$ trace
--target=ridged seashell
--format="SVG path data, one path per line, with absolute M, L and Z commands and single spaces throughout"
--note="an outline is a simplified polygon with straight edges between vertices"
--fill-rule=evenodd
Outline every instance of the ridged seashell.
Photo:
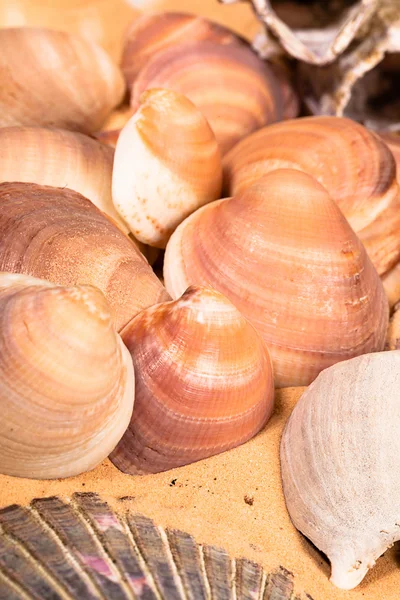
M 340 55 L 334 63 L 322 67 L 304 64 L 298 65 L 298 75 L 300 94 L 308 110 L 315 114 L 346 116 L 362 122 L 367 127 L 377 130 L 400 130 L 400 111 L 398 99 L 398 84 L 400 73 L 400 14 L 398 0 L 379 0 L 376 4 L 375 12 L 372 19 L 360 30 L 358 36 L 344 53 Z
M 243 45 L 224 45 L 207 41 L 183 43 L 159 52 L 147 62 L 136 78 L 132 87 L 131 105 L 134 110 L 138 108 L 140 97 L 145 90 L 151 88 L 164 88 L 171 89 L 188 97 L 203 113 L 214 132 L 223 154 L 229 150 L 235 143 L 256 129 L 283 118 L 283 98 L 279 83 L 271 69 L 253 53 L 251 49 Z
M 121 132 L 116 148 L 112 184 L 112 194 L 115 207 L 136 238 L 149 245 L 164 248 L 171 234 L 182 221 L 199 207 L 220 197 L 222 182 L 222 165 L 219 147 L 213 132 L 202 113 L 186 97 L 170 90 L 153 90 L 143 93 L 140 107 Z
M 396 163 L 397 171 L 397 180 L 400 186 L 400 132 L 398 134 L 387 132 L 379 132 L 379 135 L 384 141 L 391 151 L 394 157 Z
M 274 388 L 271 362 L 268 351 L 256 331 L 226 298 L 214 290 L 193 286 L 186 291 L 181 298 L 143 311 L 122 330 L 121 337 L 131 354 L 136 374 L 135 411 L 125 435 L 110 457 L 113 463 L 124 472 L 132 474 L 154 473 L 185 465 L 230 449 L 247 441 L 263 428 L 270 416 L 273 408 Z
M 336 365 L 323 372 L 302 396 L 289 419 L 282 438 L 281 449 L 281 463 L 283 486 L 287 507 L 293 523 L 318 548 L 327 555 L 331 563 L 331 582 L 343 589 L 351 589 L 358 585 L 382 553 L 400 538 L 400 497 L 400 415 L 399 392 L 400 352 L 395 351 L 367 355 Z
M 224 44 L 240 43 L 239 38 L 228 29 L 200 16 L 176 12 L 162 12 L 143 16 L 134 21 L 126 34 L 121 66 L 128 88 L 132 85 L 137 76 L 146 63 L 160 51 L 189 41 L 209 41 Z
M 13 0 L 13 2 L 0 2 L 0 27 L 36 26 L 63 31 L 73 34 L 77 34 L 100 45 L 111 55 L 114 60 L 119 61 L 121 55 L 123 42 L 122 38 L 128 24 L 138 13 L 128 1 L 122 0 L 114 0 L 110 2 L 102 0 L 59 0 L 54 4 L 46 0 Z
M 344 1 L 338 2 L 303 2 L 289 1 L 251 0 L 254 10 L 269 32 L 275 36 L 289 55 L 307 63 L 322 65 L 330 63 L 348 47 L 362 27 L 370 21 L 376 10 L 380 0 L 361 0 L 349 3 Z M 240 0 L 220 0 L 228 4 Z
M 212 286 L 228 297 L 261 334 L 271 354 L 277 388 L 309 384 L 322 370 L 336 362 L 364 353 L 383 349 L 388 321 L 388 305 L 381 282 L 361 243 L 325 189 L 312 177 L 298 170 L 280 169 L 265 176 L 243 192 L 230 199 L 218 201 L 201 208 L 183 222 L 172 236 L 167 246 L 164 265 L 165 285 L 174 299 L 191 284 Z
M 114 207 L 111 195 L 111 185 L 114 153 L 111 149 L 80 133 L 68 131 L 35 127 L 0 127 L 0 182 L 28 182 L 63 188 L 67 187 L 78 192 L 87 198 L 103 212 L 113 219 L 126 234 L 130 230 L 120 217 Z
M 148 264 L 133 242 L 106 218 L 92 203 L 76 192 L 70 190 L 25 183 L 2 183 L 0 187 L 0 271 L 24 273 L 62 285 L 90 284 L 96 286 L 103 292 L 111 307 L 115 323 L 118 330 L 140 311 L 149 306 L 170 298 Z
M 125 89 L 122 75 L 105 51 L 94 43 L 68 33 L 38 28 L 21 27 L 21 28 L 0 29 L 0 127 L 17 125 L 58 127 L 90 133 L 99 129 L 112 109 L 122 100 Z
M 365 246 L 369 255 L 379 274 L 387 272 L 400 258 L 400 238 L 398 234 L 400 223 L 400 196 L 393 157 L 385 144 L 376 136 L 359 124 L 344 118 L 330 117 L 308 117 L 275 124 L 256 132 L 241 142 L 225 157 L 224 164 L 225 177 L 229 195 L 238 194 L 267 172 L 280 168 L 295 168 L 310 174 L 322 184 L 337 203 L 346 218 Z
M 70 598 L 82 600 L 129 600 L 133 598 L 175 600 L 214 600 L 262 598 L 266 600 L 293 600 L 294 576 L 282 566 L 267 573 L 260 565 L 245 558 L 232 559 L 224 549 L 198 543 L 190 534 L 174 529 L 163 529 L 146 516 L 126 510 L 116 512 L 96 493 L 74 493 L 70 502 L 57 497 L 35 498 L 27 508 L 16 504 L 0 509 L 0 596 L 9 600 L 20 600 L 19 591 L 26 590 L 30 597 L 45 600 L 60 598 L 60 590 Z
M 99 290 L 91 286 L 59 287 L 47 282 L 24 275 L 0 273 L 0 407 L 2 416 L 0 422 L 0 473 L 15 476 L 42 479 L 65 477 L 82 473 L 96 466 L 113 450 L 128 426 L 132 412 L 134 397 L 134 374 L 130 356 L 114 328 L 106 300 Z

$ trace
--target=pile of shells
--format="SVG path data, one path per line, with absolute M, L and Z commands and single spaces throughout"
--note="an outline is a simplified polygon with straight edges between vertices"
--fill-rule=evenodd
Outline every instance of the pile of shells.
M 275 387 L 311 385 L 291 417 L 282 442 L 283 485 L 293 523 L 332 559 L 334 584 L 344 587 L 355 586 L 375 559 L 398 535 L 391 525 L 400 515 L 383 497 L 382 519 L 375 518 L 380 505 L 374 501 L 382 478 L 395 497 L 399 469 L 389 468 L 390 454 L 399 455 L 394 429 L 396 410 L 390 405 L 400 374 L 398 354 L 382 351 L 399 347 L 398 312 L 388 322 L 400 299 L 400 172 L 400 144 L 395 136 L 374 133 L 352 119 L 330 115 L 297 117 L 300 105 L 309 100 L 296 94 L 285 70 L 259 57 L 245 41 L 226 28 L 194 15 L 160 13 L 138 17 L 126 31 L 120 68 L 96 42 L 70 33 L 37 27 L 0 28 L 0 446 L 0 474 L 39 479 L 67 477 L 90 470 L 107 457 L 121 470 L 130 475 L 152 474 L 201 460 L 245 443 L 267 425 L 273 411 Z M 292 53 L 320 65 L 353 48 L 352 33 L 366 29 L 381 4 L 367 1 L 350 6 L 336 31 L 325 21 L 331 36 L 319 45 L 320 34 L 305 27 L 297 37 L 267 2 L 257 4 L 272 31 Z M 372 540 L 363 546 L 358 529 L 369 514 Z M 365 470 L 356 458 L 365 451 L 369 457 Z M 344 454 L 349 468 L 339 467 Z M 293 3 L 285 3 L 289 17 Z

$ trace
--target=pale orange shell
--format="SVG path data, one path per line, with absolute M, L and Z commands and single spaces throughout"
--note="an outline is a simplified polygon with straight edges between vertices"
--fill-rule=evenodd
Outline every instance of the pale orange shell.
M 223 44 L 240 43 L 238 38 L 228 29 L 200 16 L 176 12 L 162 12 L 153 14 L 144 15 L 134 21 L 126 35 L 121 65 L 128 87 L 130 87 L 142 68 L 158 52 L 189 41 L 201 41 L 206 40 Z
M 131 105 L 135 111 L 138 107 L 141 94 L 148 88 L 168 88 L 185 95 L 203 112 L 215 134 L 223 154 L 241 139 L 253 131 L 269 123 L 282 119 L 284 102 L 279 84 L 271 69 L 253 53 L 251 49 L 243 45 L 223 45 L 207 41 L 199 41 L 176 45 L 156 54 L 141 70 L 132 87 Z
M 111 149 L 85 135 L 71 131 L 33 127 L 0 127 L 0 182 L 29 182 L 63 188 L 67 187 L 78 192 L 87 198 L 103 212 L 113 219 L 124 232 L 128 233 L 129 229 L 114 208 L 111 195 L 111 183 L 114 153 Z
M 128 426 L 132 412 L 134 397 L 134 373 L 130 356 L 113 326 L 110 312 L 103 294 L 92 286 L 61 287 L 24 275 L 0 273 L 0 473 L 23 477 L 43 479 L 65 477 L 79 474 L 93 468 L 113 450 Z
M 315 177 L 327 190 L 364 244 L 371 259 L 380 274 L 389 270 L 400 257 L 400 195 L 395 176 L 395 165 L 392 155 L 384 143 L 361 125 L 348 119 L 336 117 L 308 117 L 275 124 L 256 132 L 238 144 L 224 159 L 225 180 L 228 194 L 233 195 L 241 192 L 266 173 L 279 168 L 292 168 L 301 170 Z
M 164 267 L 165 284 L 170 294 L 176 298 L 191 284 L 213 286 L 228 297 L 261 334 L 269 349 L 274 364 L 275 380 L 278 387 L 309 384 L 323 369 L 339 361 L 361 354 L 383 349 L 388 321 L 388 305 L 381 282 L 361 243 L 325 189 L 310 176 L 297 170 L 281 169 L 264 176 L 248 189 L 231 199 L 217 201 L 198 210 L 179 226 L 167 245 Z
M 121 132 L 116 146 L 112 185 L 112 194 L 115 207 L 121 217 L 128 225 L 135 238 L 149 245 L 164 248 L 171 234 L 186 217 L 201 206 L 220 197 L 222 181 L 222 167 L 220 151 L 214 135 L 204 116 L 186 97 L 170 90 L 151 90 L 143 94 L 140 107 Z
M 396 163 L 397 173 L 397 180 L 400 185 L 400 133 L 397 134 L 393 133 L 383 132 L 379 132 L 379 137 L 382 138 L 391 151 L 394 157 Z
M 179 300 L 145 310 L 126 326 L 121 335 L 131 354 L 136 374 L 135 409 L 128 430 L 111 457 L 114 464 L 127 473 L 148 473 L 163 471 L 208 457 L 243 443 L 256 434 L 265 424 L 272 412 L 274 392 L 271 360 L 260 336 L 232 304 L 223 296 L 214 290 L 191 286 Z
M 89 201 L 79 194 L 71 190 L 25 183 L 2 183 L 0 189 L 0 270 L 27 274 L 67 286 L 79 284 L 90 284 L 99 288 L 104 294 L 110 305 L 116 326 L 118 330 L 143 309 L 170 298 L 145 259 L 131 240 L 124 234 Z
M 85 39 L 62 32 L 38 28 L 21 27 L 21 28 L 0 29 L 0 127 L 17 125 L 57 127 L 90 133 L 99 129 L 113 108 L 122 100 L 125 89 L 122 74 L 104 50 L 96 44 Z

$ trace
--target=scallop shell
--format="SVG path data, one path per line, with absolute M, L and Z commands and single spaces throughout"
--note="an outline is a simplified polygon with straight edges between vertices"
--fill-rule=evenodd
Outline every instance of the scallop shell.
M 294 575 L 282 566 L 268 573 L 260 565 L 245 558 L 231 558 L 224 549 L 200 544 L 189 534 L 179 530 L 159 527 L 149 517 L 127 510 L 114 512 L 106 502 L 95 493 L 75 493 L 70 502 L 57 497 L 34 499 L 29 507 L 13 505 L 0 510 L 0 597 L 15 600 L 26 598 L 45 600 L 99 600 L 105 598 L 116 600 L 127 600 L 132 598 L 176 600 L 227 600 L 233 598 L 237 600 L 305 600 L 309 596 L 293 597 Z
M 66 477 L 79 474 L 95 467 L 113 450 L 128 426 L 132 412 L 134 396 L 134 374 L 130 356 L 113 326 L 110 312 L 103 294 L 92 286 L 61 287 L 24 275 L 0 273 L 0 404 L 2 417 L 0 424 L 0 472 L 4 474 L 39 479 Z
M 103 292 L 111 307 L 115 323 L 118 330 L 144 308 L 170 298 L 143 256 L 132 242 L 86 198 L 71 190 L 25 183 L 2 183 L 0 187 L 0 270 L 4 271 L 24 273 L 63 285 L 90 284 L 96 286 Z
M 399 390 L 400 352 L 394 351 L 361 356 L 334 366 L 324 371 L 302 396 L 294 409 L 283 434 L 281 446 L 281 466 L 284 491 L 287 507 L 294 525 L 320 549 L 331 561 L 331 582 L 343 589 L 351 589 L 358 585 L 382 553 L 400 538 L 399 520 L 400 510 L 400 415 Z
M 370 22 L 377 9 L 380 0 L 360 0 L 356 2 L 335 2 L 330 1 L 309 3 L 290 1 L 250 0 L 258 17 L 265 25 L 266 29 L 276 37 L 289 55 L 301 61 L 317 65 L 324 65 L 330 63 L 347 48 L 363 27 Z M 228 4 L 239 0 L 220 0 Z
M 400 194 L 393 157 L 385 144 L 376 136 L 359 124 L 344 118 L 328 117 L 308 117 L 275 124 L 254 133 L 241 142 L 225 157 L 224 167 L 227 190 L 230 195 L 241 192 L 267 172 L 280 168 L 295 168 L 310 174 L 324 186 L 338 205 L 354 230 L 358 234 L 379 274 L 385 273 L 399 260 L 400 254 Z
M 90 133 L 99 129 L 112 109 L 122 100 L 125 89 L 122 74 L 103 49 L 95 44 L 84 39 L 67 33 L 39 28 L 20 27 L 0 30 L 0 127 L 20 125 L 31 126 L 57 127 Z
M 299 64 L 299 78 L 301 95 L 307 108 L 314 114 L 325 114 L 350 117 L 360 121 L 372 129 L 400 130 L 400 110 L 398 100 L 398 83 L 400 72 L 400 14 L 398 0 L 381 0 L 368 26 L 363 28 L 359 36 L 332 65 L 321 67 L 303 64 Z
M 282 119 L 284 102 L 280 85 L 272 70 L 246 46 L 233 44 L 224 45 L 208 41 L 196 41 L 174 46 L 156 54 L 141 70 L 132 87 L 131 106 L 136 111 L 142 93 L 148 88 L 164 88 L 171 89 L 188 97 L 203 113 L 214 132 L 223 154 L 229 150 L 235 143 L 253 131 L 269 123 Z
M 218 201 L 201 208 L 183 222 L 172 236 L 167 246 L 164 265 L 165 285 L 174 299 L 191 284 L 212 286 L 228 297 L 261 334 L 271 354 L 277 387 L 309 384 L 325 367 L 359 354 L 383 349 L 388 321 L 388 305 L 381 282 L 361 243 L 325 189 L 310 176 L 297 170 L 281 169 L 267 174 L 246 190 L 231 199 Z
M 168 48 L 190 41 L 201 41 L 206 40 L 226 45 L 240 42 L 239 38 L 226 28 L 200 16 L 176 12 L 161 12 L 153 14 L 144 15 L 134 21 L 126 34 L 121 66 L 128 87 L 130 88 L 142 68 L 159 52 Z
M 118 446 L 110 457 L 113 463 L 123 471 L 132 474 L 161 472 L 211 456 L 242 444 L 263 428 L 272 413 L 274 394 L 272 367 L 268 351 L 256 331 L 226 298 L 214 290 L 192 286 L 177 301 L 161 304 L 142 312 L 123 329 L 121 336 L 131 354 L 136 374 L 136 404 L 129 428 Z
M 0 182 L 29 182 L 56 187 L 73 189 L 89 199 L 103 212 L 113 219 L 124 232 L 128 233 L 129 229 L 114 208 L 111 195 L 111 183 L 114 153 L 111 149 L 80 133 L 61 130 L 32 127 L 0 127 Z
M 222 164 L 218 143 L 205 117 L 186 97 L 170 90 L 153 90 L 143 93 L 141 100 L 141 106 L 122 131 L 116 147 L 112 185 L 113 200 L 116 209 L 137 239 L 149 245 L 164 248 L 171 234 L 182 221 L 199 207 L 220 197 L 222 182 Z

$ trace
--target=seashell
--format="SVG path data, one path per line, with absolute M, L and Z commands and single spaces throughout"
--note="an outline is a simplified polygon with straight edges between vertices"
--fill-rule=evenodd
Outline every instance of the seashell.
M 95 136 L 98 140 L 114 148 L 115 148 L 121 130 L 126 124 L 132 116 L 133 112 L 130 106 L 125 104 L 113 111 L 104 124 L 101 131 L 97 132 Z
M 25 183 L 2 183 L 0 187 L 0 271 L 18 272 L 46 279 L 60 285 L 90 284 L 99 288 L 109 302 L 117 329 L 121 329 L 132 317 L 145 308 L 170 298 L 142 255 L 131 240 L 126 236 L 90 202 L 78 193 L 71 190 Z
M 121 438 L 129 423 L 132 412 L 134 395 L 134 374 L 130 356 L 113 326 L 110 312 L 103 294 L 93 286 L 60 287 L 25 275 L 0 273 L 0 403 L 2 415 L 0 426 L 0 470 L 2 474 L 40 479 L 66 477 L 82 473 L 93 468 L 107 456 Z
M 399 307 L 396 305 L 395 310 L 390 320 L 387 334 L 385 350 L 400 350 L 400 314 Z
M 287 423 L 281 442 L 281 463 L 283 486 L 287 507 L 293 523 L 318 548 L 327 555 L 331 563 L 331 582 L 340 588 L 351 589 L 358 585 L 381 554 L 396 541 L 400 539 L 399 519 L 400 503 L 398 491 L 400 486 L 400 414 L 398 386 L 400 363 L 400 352 L 394 351 L 361 356 L 334 366 L 324 371 L 302 396 Z
M 141 70 L 132 87 L 131 105 L 134 110 L 138 108 L 141 95 L 148 88 L 164 88 L 171 89 L 188 97 L 203 113 L 214 132 L 223 154 L 227 152 L 235 143 L 253 131 L 269 123 L 282 119 L 284 102 L 280 85 L 271 69 L 246 46 L 233 44 L 224 45 L 207 41 L 198 41 L 177 45 L 157 53 Z
M 149 90 L 142 95 L 141 106 L 122 131 L 116 146 L 112 185 L 112 194 L 115 207 L 136 238 L 149 245 L 164 248 L 171 234 L 184 219 L 202 205 L 220 197 L 222 181 L 222 162 L 218 144 L 206 119 L 190 100 L 172 90 Z
M 379 0 L 372 19 L 360 31 L 358 37 L 338 59 L 331 65 L 321 67 L 304 64 L 299 65 L 298 73 L 301 95 L 306 106 L 313 114 L 325 114 L 349 117 L 360 121 L 369 128 L 377 130 L 400 130 L 400 110 L 398 100 L 398 83 L 400 72 L 399 54 L 400 50 L 400 14 L 397 0 Z
M 143 15 L 134 21 L 126 34 L 121 66 L 128 88 L 132 86 L 141 69 L 159 52 L 189 41 L 209 41 L 225 45 L 232 44 L 240 44 L 240 40 L 233 32 L 226 28 L 200 16 L 176 12 L 161 12 L 156 14 Z
M 29 182 L 56 187 L 73 189 L 87 198 L 103 212 L 109 216 L 126 234 L 130 230 L 117 213 L 112 202 L 111 191 L 111 183 L 114 153 L 111 149 L 80 133 L 61 130 L 32 127 L 0 127 L 0 182 Z
M 382 276 L 382 281 L 385 292 L 389 302 L 390 309 L 392 309 L 395 305 L 400 299 L 400 263 L 396 263 L 396 265 L 392 269 Z
M 90 133 L 99 129 L 112 109 L 122 100 L 125 91 L 122 74 L 102 48 L 82 38 L 63 32 L 38 28 L 21 27 L 0 30 L 0 127 L 17 125 L 57 127 Z
M 294 585 L 294 575 L 282 567 L 266 572 L 260 565 L 245 558 L 231 558 L 224 549 L 197 543 L 191 534 L 175 529 L 164 529 L 146 516 L 128 511 L 116 512 L 96 493 L 74 493 L 70 502 L 56 497 L 33 499 L 30 508 L 18 505 L 7 506 L 0 511 L 1 530 L 0 538 L 0 596 L 12 600 L 19 600 L 26 589 L 29 597 L 44 600 L 60 597 L 60 589 L 70 597 L 82 600 L 99 600 L 103 598 L 122 600 L 139 597 L 149 600 L 160 598 L 179 600 L 223 600 L 230 598 L 245 600 L 253 598 L 292 600 Z
M 54 5 L 47 0 L 13 0 L 13 3 L 5 2 L 0 3 L 0 27 L 8 28 L 22 26 L 38 26 L 79 35 L 98 44 L 104 48 L 114 60 L 119 61 L 122 51 L 122 38 L 128 24 L 138 13 L 129 2 L 122 0 L 115 0 L 111 3 L 103 0 L 91 0 L 89 4 L 88 0 L 58 0 Z
M 400 224 L 400 197 L 393 157 L 385 144 L 361 125 L 347 119 L 332 117 L 308 117 L 275 124 L 256 132 L 241 142 L 225 157 L 224 164 L 225 179 L 229 194 L 238 194 L 267 172 L 284 167 L 299 169 L 312 175 L 325 187 L 365 246 L 369 255 L 379 274 L 387 272 L 400 258 L 400 239 L 398 235 Z
M 296 170 L 281 169 L 265 175 L 249 188 L 230 199 L 218 201 L 201 208 L 183 222 L 172 236 L 167 246 L 164 265 L 164 276 L 167 289 L 174 299 L 190 284 L 212 286 L 228 297 L 261 334 L 270 352 L 274 366 L 276 387 L 307 385 L 326 367 L 356 355 L 383 349 L 388 321 L 388 306 L 381 282 L 361 243 L 325 189 L 311 176 Z
M 394 133 L 386 132 L 379 132 L 379 137 L 382 138 L 391 151 L 394 157 L 396 163 L 397 173 L 397 180 L 400 186 L 400 135 Z
M 122 330 L 121 336 L 131 355 L 137 377 L 135 390 L 136 410 L 126 434 L 110 457 L 113 463 L 125 473 L 135 474 L 154 473 L 191 463 L 227 450 L 247 441 L 262 429 L 272 413 L 274 394 L 272 367 L 268 351 L 256 331 L 226 298 L 214 290 L 192 286 L 177 301 L 165 303 L 143 311 Z
M 349 3 L 343 0 L 339 2 L 302 2 L 290 1 L 250 0 L 258 17 L 265 25 L 267 31 L 272 33 L 290 56 L 304 62 L 319 65 L 324 65 L 330 63 L 347 48 L 364 26 L 370 22 L 379 4 L 379 0 L 360 0 L 356 2 Z M 239 0 L 220 0 L 228 4 Z

